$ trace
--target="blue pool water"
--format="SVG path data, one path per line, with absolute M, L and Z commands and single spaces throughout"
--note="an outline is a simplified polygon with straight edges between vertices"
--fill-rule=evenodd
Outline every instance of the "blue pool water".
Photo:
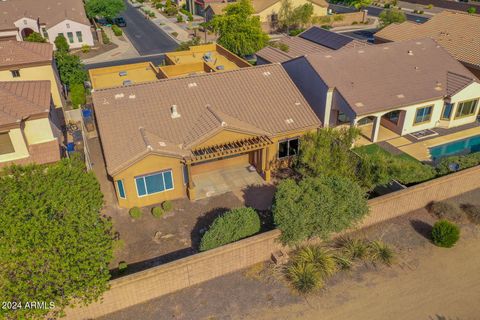
M 480 152 L 480 135 L 472 137 L 466 139 L 455 141 L 445 144 L 437 146 L 430 148 L 430 153 L 433 160 L 437 160 L 443 157 L 454 155 L 465 154 L 476 152 Z

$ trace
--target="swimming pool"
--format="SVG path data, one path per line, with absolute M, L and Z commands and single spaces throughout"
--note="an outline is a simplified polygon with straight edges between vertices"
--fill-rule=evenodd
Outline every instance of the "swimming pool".
M 455 141 L 445 144 L 437 146 L 430 148 L 430 152 L 432 160 L 438 160 L 443 157 L 462 154 L 467 154 L 475 152 L 480 152 L 480 135 L 464 139 Z

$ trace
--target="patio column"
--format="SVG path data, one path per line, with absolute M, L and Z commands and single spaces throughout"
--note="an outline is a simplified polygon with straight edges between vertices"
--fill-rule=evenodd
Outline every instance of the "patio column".
M 371 139 L 372 142 L 376 142 L 378 138 L 379 131 L 381 119 L 381 116 L 377 116 L 374 121 L 373 124 Z
M 268 146 L 262 149 L 262 166 L 264 174 L 264 179 L 266 182 L 270 182 L 271 178 L 270 164 L 269 159 L 269 150 Z
M 195 200 L 195 187 L 194 183 L 192 179 L 191 170 L 191 164 L 189 161 L 185 163 L 185 167 L 186 167 L 188 181 L 187 186 L 187 194 L 190 200 Z

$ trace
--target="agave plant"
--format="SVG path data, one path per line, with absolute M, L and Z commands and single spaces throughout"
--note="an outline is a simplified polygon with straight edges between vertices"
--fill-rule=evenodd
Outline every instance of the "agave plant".
M 375 263 L 376 262 L 380 262 L 390 267 L 393 262 L 395 255 L 394 251 L 390 246 L 383 242 L 379 241 L 371 241 L 368 245 L 370 259 Z
M 312 263 L 308 263 L 296 261 L 288 266 L 286 271 L 288 279 L 293 287 L 298 291 L 305 294 L 323 286 L 323 281 L 321 275 Z

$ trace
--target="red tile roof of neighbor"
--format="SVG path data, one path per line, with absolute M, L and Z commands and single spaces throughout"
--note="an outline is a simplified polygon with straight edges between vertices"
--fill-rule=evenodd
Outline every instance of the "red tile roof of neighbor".
M 82 24 L 91 25 L 85 13 L 84 4 L 82 0 L 4 0 L 0 2 L 0 30 L 10 29 L 14 27 L 14 22 L 24 17 L 36 20 L 40 17 L 40 23 L 44 24 L 48 27 L 54 26 L 64 20 L 68 19 Z
M 472 73 L 456 60 L 442 47 L 432 39 L 413 40 L 375 45 L 359 48 L 344 49 L 326 54 L 312 54 L 299 58 L 307 65 L 311 66 L 329 88 L 335 88 L 356 114 L 361 115 L 390 110 L 403 106 L 437 99 L 454 94 L 471 83 L 479 81 Z
M 18 81 L 0 82 L 0 126 L 5 125 L 18 123 L 22 120 L 34 115 L 44 114 L 49 112 L 51 99 L 50 88 L 50 81 L 46 80 L 47 81 Z
M 108 172 L 112 174 L 118 172 L 140 157 L 150 152 L 178 157 L 188 157 L 192 148 L 224 129 L 260 135 L 273 136 L 282 133 L 319 127 L 320 123 L 308 104 L 280 64 L 246 68 L 220 73 L 213 73 L 181 78 L 168 79 L 118 88 L 98 90 L 93 93 L 93 100 Z M 181 117 L 172 118 L 172 110 L 174 105 Z
M 0 70 L 18 66 L 39 65 L 51 64 L 53 57 L 53 45 L 49 43 L 21 42 L 12 40 L 8 41 L 0 41 Z
M 392 24 L 386 27 L 375 34 L 375 37 L 381 39 L 389 41 L 399 41 L 411 39 L 430 37 L 436 41 L 461 62 L 480 68 L 480 15 L 449 11 L 443 11 L 435 15 L 426 22 L 422 24 L 410 22 L 406 22 L 399 24 Z

